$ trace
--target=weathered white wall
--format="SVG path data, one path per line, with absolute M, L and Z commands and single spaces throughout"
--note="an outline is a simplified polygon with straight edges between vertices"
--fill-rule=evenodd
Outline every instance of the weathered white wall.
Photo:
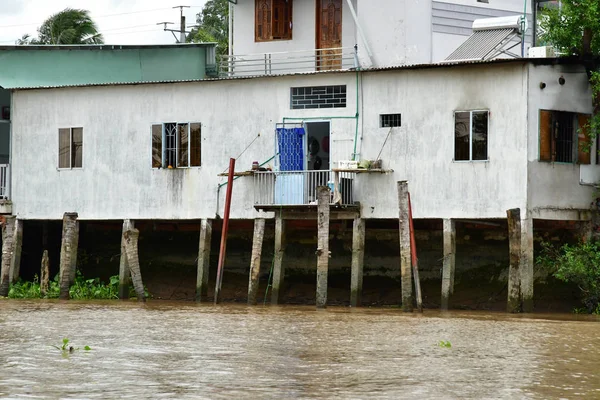
M 171 84 L 155 84 L 20 91 L 14 95 L 13 193 L 14 211 L 20 218 L 33 219 L 60 218 L 65 211 L 77 211 L 82 219 L 168 219 L 213 218 L 217 209 L 215 188 L 226 179 L 216 176 L 227 168 L 229 157 L 236 157 L 260 133 L 260 137 L 238 161 L 238 170 L 248 169 L 253 161 L 265 161 L 275 153 L 274 126 L 286 117 L 354 116 L 356 75 L 348 72 L 313 75 Z M 379 128 L 379 113 L 402 113 L 402 127 L 394 129 L 382 153 L 385 168 L 395 171 L 387 175 L 360 174 L 356 183 L 356 199 L 362 202 L 366 218 L 397 218 L 396 181 L 408 179 L 416 218 L 503 218 L 507 208 L 526 206 L 527 163 L 526 116 L 526 67 L 519 63 L 498 65 L 481 65 L 363 73 L 363 100 L 360 106 L 362 138 L 358 147 L 363 158 L 375 159 L 389 130 Z M 151 169 L 151 124 L 170 121 L 202 121 L 202 167 L 189 169 Z M 490 109 L 489 162 L 454 162 L 454 110 Z M 345 109 L 325 110 L 289 110 L 290 86 L 347 84 L 349 105 Z M 83 170 L 56 170 L 58 128 L 82 125 L 84 129 Z M 347 158 L 355 127 L 354 119 L 331 119 L 332 160 Z M 254 218 L 252 177 L 235 180 L 232 218 Z M 219 212 L 222 216 L 223 188 Z
M 529 80 L 528 133 L 529 137 L 528 152 L 529 207 L 534 217 L 550 219 L 577 219 L 578 212 L 573 210 L 585 210 L 590 208 L 594 191 L 592 187 L 580 184 L 580 180 L 589 181 L 600 181 L 600 166 L 595 165 L 595 157 L 592 157 L 592 165 L 586 165 L 539 162 L 539 111 L 543 109 L 591 114 L 593 109 L 591 91 L 584 68 L 579 66 L 558 65 L 554 66 L 530 66 L 529 68 Z M 564 85 L 560 85 L 558 81 L 562 75 L 566 81 Z M 546 84 L 546 88 L 542 90 L 539 85 L 542 81 Z
M 408 64 L 427 63 L 431 61 L 431 0 L 378 0 L 375 7 L 373 1 L 359 0 L 357 10 L 360 24 L 373 55 L 371 60 L 366 53 L 362 39 L 359 35 L 359 55 L 362 66 L 386 66 Z
M 255 42 L 255 0 L 239 0 L 234 7 L 234 42 L 233 49 L 235 55 L 311 50 L 316 48 L 316 0 L 296 0 L 293 4 L 293 23 L 292 40 L 280 40 L 264 42 Z M 344 0 L 342 14 L 342 47 L 352 47 L 356 44 L 355 27 L 354 21 L 345 0 Z
M 505 210 L 515 207 L 524 207 L 526 202 L 526 85 L 523 66 L 519 64 L 512 65 L 468 66 L 453 68 L 372 73 L 364 76 L 365 104 L 373 104 L 373 107 L 365 107 L 363 139 L 361 149 L 361 158 L 375 159 L 381 148 L 389 129 L 376 127 L 379 113 L 402 112 L 402 128 L 394 128 L 381 156 L 384 167 L 396 171 L 390 176 L 359 176 L 358 199 L 368 198 L 363 209 L 365 217 L 386 218 L 397 216 L 397 199 L 394 182 L 408 179 L 415 215 L 419 218 L 501 218 L 506 216 Z M 490 111 L 488 144 L 489 162 L 454 162 L 454 110 L 486 109 Z

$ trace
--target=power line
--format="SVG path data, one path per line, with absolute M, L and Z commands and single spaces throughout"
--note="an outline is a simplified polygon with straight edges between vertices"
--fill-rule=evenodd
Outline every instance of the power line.
M 92 15 L 93 19 L 113 17 L 115 16 L 126 15 L 144 13 L 157 11 L 168 10 L 173 9 L 170 7 L 165 7 L 161 8 L 152 9 L 144 10 L 134 11 L 119 13 L 102 15 L 96 16 Z M 44 21 L 40 21 L 42 22 L 29 23 L 9 25 L 0 25 L 0 28 L 9 28 L 29 26 L 37 25 L 41 25 Z M 201 8 L 204 6 L 188 6 L 191 8 Z

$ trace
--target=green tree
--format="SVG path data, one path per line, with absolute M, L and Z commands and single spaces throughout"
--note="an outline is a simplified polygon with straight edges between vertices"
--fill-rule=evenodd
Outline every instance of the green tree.
M 229 0 L 208 0 L 205 4 L 201 12 L 197 14 L 197 27 L 193 28 L 191 33 L 187 37 L 187 42 L 199 43 L 200 42 L 218 42 L 217 53 L 220 56 L 228 54 L 228 30 Z
M 67 8 L 47 18 L 38 29 L 38 38 L 32 38 L 28 35 L 25 35 L 16 42 L 21 45 L 26 44 L 48 44 L 52 45 L 69 44 L 81 45 L 90 44 L 100 44 L 104 43 L 102 34 L 98 30 L 97 26 L 90 16 L 88 10 Z

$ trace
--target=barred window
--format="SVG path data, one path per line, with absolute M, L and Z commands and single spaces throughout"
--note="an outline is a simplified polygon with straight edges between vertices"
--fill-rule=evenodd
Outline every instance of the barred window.
M 152 168 L 176 168 L 197 167 L 201 166 L 201 123 L 182 123 L 170 122 L 166 123 L 152 125 Z

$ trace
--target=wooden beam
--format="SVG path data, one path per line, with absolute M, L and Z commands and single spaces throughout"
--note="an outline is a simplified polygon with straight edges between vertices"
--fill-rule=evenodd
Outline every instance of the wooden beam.
M 134 222 L 130 220 L 124 220 L 123 225 L 121 239 L 121 250 L 119 272 L 119 292 L 118 294 L 119 298 L 124 300 L 129 298 L 129 294 L 131 282 L 131 275 L 127 259 L 127 253 L 126 244 L 125 240 L 124 233 L 130 229 L 134 228 Z
M 354 219 L 353 226 L 352 264 L 351 267 L 351 301 L 350 303 L 352 307 L 361 307 L 363 280 L 364 254 L 365 254 L 365 220 L 359 217 Z
M 249 277 L 248 294 L 248 305 L 256 305 L 260 274 L 261 257 L 264 237 L 265 225 L 265 218 L 257 218 L 254 222 L 254 233 Z
M 451 295 L 453 294 L 454 288 L 455 261 L 456 249 L 456 225 L 454 219 L 444 219 L 443 224 L 443 268 L 442 272 L 441 305 L 441 310 L 448 310 Z
M 71 270 L 76 268 L 76 263 L 78 240 L 78 231 L 79 225 L 77 219 L 79 214 L 75 213 L 65 213 L 63 217 L 63 221 L 62 240 L 60 258 L 59 272 L 60 286 L 59 299 L 68 300 L 70 296 L 69 292 L 71 284 L 73 283 L 75 272 Z
M 318 308 L 325 308 L 327 303 L 328 262 L 330 257 L 329 246 L 329 230 L 330 204 L 330 189 L 326 186 L 320 186 L 317 188 L 318 196 L 318 237 L 317 260 L 317 277 L 316 304 Z
M 408 312 L 413 312 L 413 306 L 412 273 L 411 257 L 409 210 L 408 189 L 408 185 L 406 181 L 401 181 L 397 183 L 398 193 L 399 215 L 399 234 L 400 250 L 401 272 L 402 306 L 403 311 Z
M 196 298 L 197 303 L 207 300 L 209 274 L 212 233 L 212 221 L 208 219 L 202 219 L 200 228 L 199 249 L 197 267 Z
M 275 219 L 275 241 L 273 267 L 273 278 L 271 298 L 271 304 L 278 304 L 281 300 L 281 290 L 282 292 L 285 273 L 285 268 L 283 262 L 285 247 L 285 222 L 281 216 L 281 213 L 277 213 Z

